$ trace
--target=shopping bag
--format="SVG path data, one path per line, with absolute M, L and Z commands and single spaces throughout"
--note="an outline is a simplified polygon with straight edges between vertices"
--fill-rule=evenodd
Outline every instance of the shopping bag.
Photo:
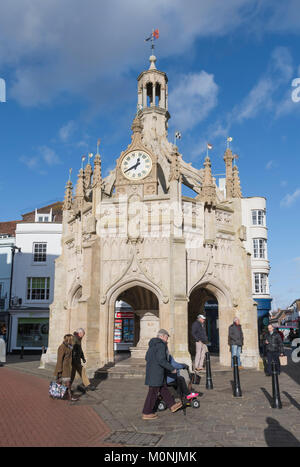
M 52 398 L 63 399 L 66 393 L 68 388 L 64 385 L 55 381 L 51 381 L 49 387 L 49 394 Z
M 287 361 L 287 356 L 281 356 L 279 357 L 280 361 L 280 365 L 282 366 L 286 366 L 288 364 Z

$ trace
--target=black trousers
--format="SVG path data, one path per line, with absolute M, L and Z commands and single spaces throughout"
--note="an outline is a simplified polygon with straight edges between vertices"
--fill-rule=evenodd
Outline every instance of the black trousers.
M 180 394 L 184 394 L 182 395 L 186 396 L 190 393 L 189 391 L 184 377 L 179 375 L 178 377 L 177 375 L 177 383 L 179 391 L 177 392 Z
M 272 362 L 273 360 L 276 364 L 276 370 L 279 375 L 280 373 L 280 369 L 281 369 L 280 365 L 280 361 L 279 359 L 280 353 L 278 352 L 271 351 L 267 351 L 267 374 L 271 375 L 272 371 Z
M 168 408 L 170 408 L 175 404 L 175 400 L 174 398 L 169 391 L 165 383 L 163 386 L 159 387 L 149 387 L 149 389 L 145 402 L 143 410 L 143 414 L 148 415 L 154 413 L 154 408 L 159 394 L 160 392 L 161 396 L 166 403 Z

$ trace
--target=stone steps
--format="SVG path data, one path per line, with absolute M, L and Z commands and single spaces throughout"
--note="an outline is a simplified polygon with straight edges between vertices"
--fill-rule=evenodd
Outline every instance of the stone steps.
M 109 367 L 105 367 L 100 369 L 95 373 L 95 377 L 98 377 L 108 379 L 137 378 L 145 378 L 146 370 L 145 359 L 129 358 L 118 362 L 116 364 Z M 222 367 L 218 362 L 214 362 L 211 368 L 212 375 L 222 372 L 232 372 L 231 368 L 227 367 Z M 203 370 L 200 375 L 205 378 L 207 373 Z

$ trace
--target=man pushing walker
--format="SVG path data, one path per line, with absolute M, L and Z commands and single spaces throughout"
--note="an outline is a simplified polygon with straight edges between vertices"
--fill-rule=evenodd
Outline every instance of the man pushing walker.
M 166 371 L 176 373 L 176 369 L 168 362 L 168 353 L 167 344 L 169 336 L 168 332 L 162 328 L 158 333 L 156 338 L 152 338 L 149 343 L 149 347 L 145 357 L 146 361 L 146 377 L 145 384 L 149 386 L 149 389 L 144 406 L 142 418 L 145 420 L 153 419 L 157 419 L 157 414 L 154 412 L 156 403 L 159 393 L 167 405 L 171 412 L 175 412 L 182 407 L 182 402 L 178 402 L 176 403 L 174 398 L 169 391 L 166 384 Z

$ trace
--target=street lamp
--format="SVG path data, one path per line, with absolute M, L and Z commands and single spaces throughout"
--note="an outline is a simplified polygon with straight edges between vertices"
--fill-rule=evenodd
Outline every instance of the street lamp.
M 13 279 L 14 261 L 15 251 L 18 250 L 18 252 L 21 252 L 21 248 L 14 245 L 11 248 L 12 255 L 11 266 L 10 286 L 9 295 L 9 309 L 11 308 L 11 304 L 12 288 Z M 9 322 L 7 340 L 7 352 L 10 345 L 10 328 L 11 323 L 10 314 L 9 315 Z

